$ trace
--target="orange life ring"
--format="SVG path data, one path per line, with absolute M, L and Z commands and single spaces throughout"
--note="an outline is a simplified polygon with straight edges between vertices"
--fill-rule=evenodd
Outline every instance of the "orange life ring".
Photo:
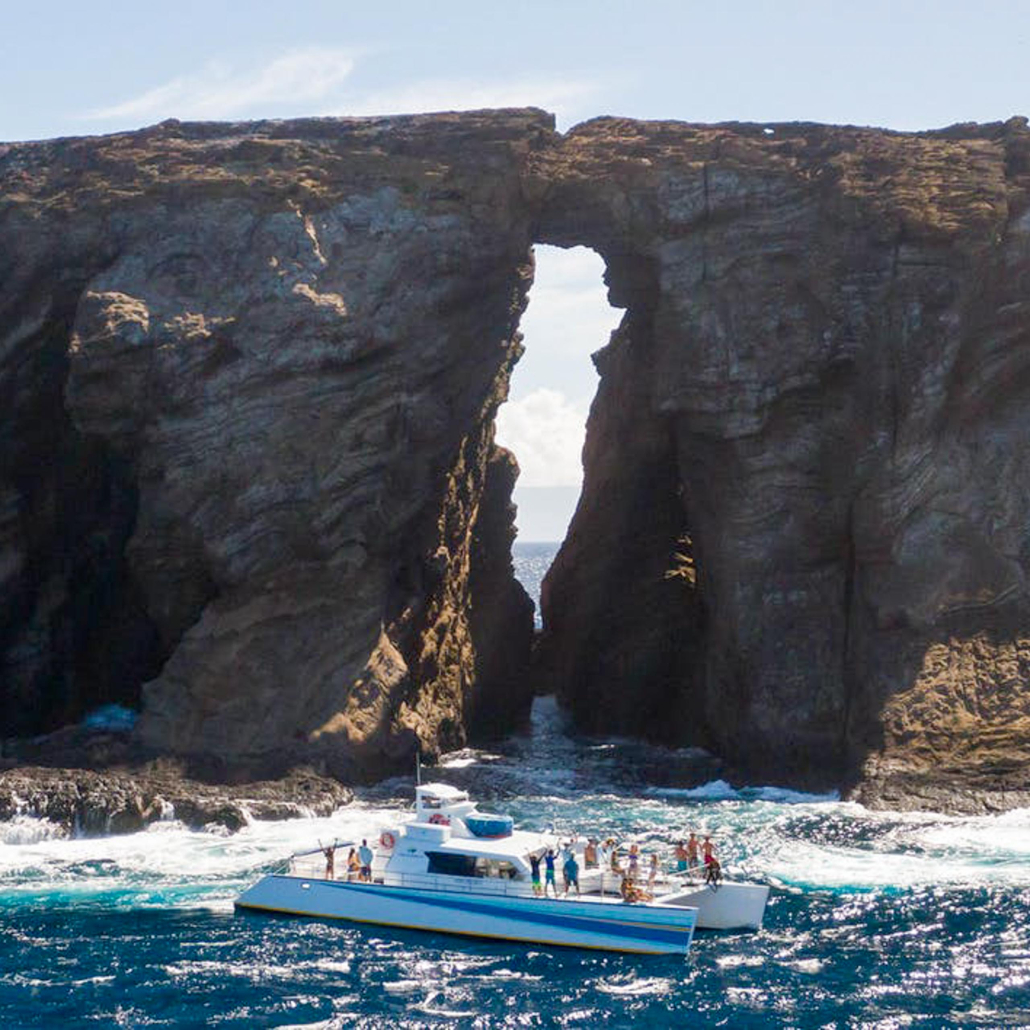
M 395 835 L 389 831 L 383 831 L 379 840 L 380 845 L 386 850 L 391 850 L 395 847 L 396 841 Z
M 446 826 L 450 825 L 450 819 L 441 813 L 435 813 L 429 817 L 429 823 L 439 825 Z

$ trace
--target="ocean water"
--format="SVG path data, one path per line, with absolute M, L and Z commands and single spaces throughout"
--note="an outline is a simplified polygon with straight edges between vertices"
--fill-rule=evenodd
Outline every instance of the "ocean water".
M 762 932 L 698 934 L 688 957 L 644 957 L 466 939 L 443 935 L 233 912 L 233 898 L 292 852 L 334 837 L 375 836 L 412 803 L 412 781 L 398 778 L 362 792 L 358 802 L 328 818 L 251 824 L 237 834 L 189 831 L 172 818 L 135 835 L 63 840 L 50 825 L 24 817 L 0 826 L 0 1028 L 59 1027 L 710 1027 L 1030 1027 L 1030 809 L 981 818 L 871 812 L 829 796 L 812 796 L 761 784 L 739 791 L 720 781 L 689 790 L 673 785 L 696 756 L 620 740 L 575 739 L 551 698 L 535 702 L 531 732 L 488 751 L 467 750 L 449 755 L 431 775 L 469 788 L 492 810 L 511 813 L 525 827 L 617 836 L 664 849 L 692 829 L 713 835 L 727 873 L 773 885 Z
M 650 847 L 667 847 L 691 828 L 713 834 L 728 872 L 773 884 L 764 930 L 757 933 L 700 933 L 688 957 L 643 957 L 468 940 L 442 935 L 233 912 L 233 897 L 290 853 L 331 837 L 373 836 L 411 802 L 410 780 L 387 780 L 330 818 L 252 824 L 237 834 L 188 831 L 172 819 L 133 836 L 62 840 L 45 824 L 22 818 L 0 829 L 0 1027 L 585 1027 L 604 1026 L 853 1027 L 1030 1026 L 1030 810 L 980 818 L 875 813 L 836 800 L 760 785 L 739 792 L 720 782 L 689 790 L 657 785 L 665 771 L 691 756 L 623 741 L 582 740 L 568 736 L 551 698 L 535 704 L 532 732 L 490 752 L 468 750 L 450 755 L 433 775 L 475 790 L 491 809 L 511 813 L 522 826 L 614 834 Z
M 516 578 L 520 581 L 536 606 L 535 617 L 536 628 L 540 629 L 542 625 L 540 614 L 540 590 L 542 582 L 561 544 L 541 542 L 521 543 L 516 541 L 512 549 L 513 564 Z

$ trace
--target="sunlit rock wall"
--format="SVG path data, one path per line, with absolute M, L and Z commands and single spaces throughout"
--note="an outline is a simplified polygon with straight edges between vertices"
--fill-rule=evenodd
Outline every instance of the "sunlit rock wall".
M 425 751 L 465 741 L 468 705 L 490 687 L 477 680 L 470 577 L 473 538 L 511 536 L 511 510 L 495 503 L 480 517 L 480 501 L 495 453 L 491 425 L 519 347 L 516 330 L 529 281 L 529 213 L 522 198 L 520 171 L 527 152 L 550 135 L 551 119 L 539 112 L 233 125 L 163 125 L 143 133 L 3 148 L 1 310 L 5 436 L 16 442 L 3 468 L 4 731 L 36 732 L 77 716 L 92 703 L 143 693 L 139 739 L 152 750 L 190 755 L 203 770 L 275 770 L 303 758 L 350 777 L 411 761 L 418 740 Z M 532 614 L 485 600 L 475 608 L 478 631 L 492 637 L 495 617 L 528 656 Z M 108 663 L 130 668 L 115 685 L 103 672 Z M 517 593 L 507 566 L 504 586 L 479 591 Z

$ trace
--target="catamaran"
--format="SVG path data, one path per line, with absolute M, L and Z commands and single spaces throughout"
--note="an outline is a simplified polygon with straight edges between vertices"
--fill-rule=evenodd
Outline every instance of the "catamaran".
M 369 923 L 531 943 L 657 954 L 686 954 L 696 928 L 759 928 L 769 888 L 763 885 L 724 882 L 716 886 L 690 882 L 688 875 L 663 875 L 647 886 L 627 884 L 627 877 L 604 868 L 586 866 L 583 842 L 571 845 L 579 867 L 579 893 L 547 898 L 533 882 L 532 862 L 557 846 L 555 835 L 516 830 L 510 817 L 480 812 L 465 792 L 444 783 L 417 785 L 414 818 L 383 830 L 376 839 L 368 877 L 342 870 L 338 879 L 329 875 L 321 848 L 292 856 L 279 871 L 266 875 L 237 898 L 236 908 Z

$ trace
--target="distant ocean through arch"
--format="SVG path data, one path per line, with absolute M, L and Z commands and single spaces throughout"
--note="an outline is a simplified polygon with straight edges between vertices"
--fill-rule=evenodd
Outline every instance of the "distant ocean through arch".
M 535 605 L 535 624 L 537 629 L 541 629 L 540 604 L 540 596 L 541 584 L 561 545 L 561 542 L 531 542 L 521 543 L 516 540 L 512 550 L 513 565 L 516 577 L 526 590 Z

